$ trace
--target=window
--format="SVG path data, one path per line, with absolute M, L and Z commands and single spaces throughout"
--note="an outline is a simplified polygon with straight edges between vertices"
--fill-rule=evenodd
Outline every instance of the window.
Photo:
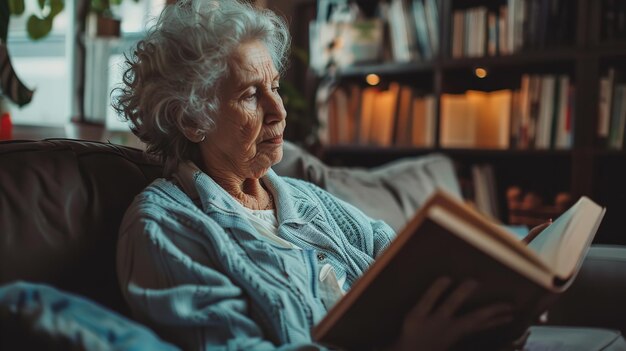
M 8 46 L 14 68 L 25 85 L 35 91 L 32 101 L 22 108 L 9 104 L 13 121 L 17 124 L 33 124 L 51 126 L 63 126 L 69 122 L 76 109 L 73 81 L 77 78 L 71 59 L 76 47 L 71 35 L 75 25 L 69 15 L 75 11 L 76 1 L 66 1 L 64 10 L 55 19 L 51 33 L 42 40 L 34 41 L 27 36 L 26 25 L 28 14 L 38 12 L 37 0 L 25 0 L 26 12 L 21 17 L 12 16 L 10 20 Z M 115 126 L 116 119 L 110 104 L 109 94 L 113 86 L 121 83 L 121 71 L 118 67 L 123 58 L 122 54 L 126 51 L 142 37 L 148 24 L 156 18 L 165 4 L 165 0 L 143 0 L 137 1 L 125 0 L 112 11 L 122 19 L 121 39 L 86 38 L 86 50 L 93 49 L 90 57 L 86 57 L 85 94 L 91 96 L 91 100 L 86 97 L 85 106 L 91 108 L 93 113 L 85 113 L 87 120 L 103 123 L 107 120 Z M 94 63 L 94 50 L 99 50 Z
M 8 104 L 14 123 L 27 124 L 56 125 L 64 124 L 68 119 L 70 112 L 70 67 L 67 59 L 68 55 L 67 38 L 68 28 L 67 11 L 63 11 L 55 19 L 51 33 L 42 40 L 34 41 L 27 36 L 26 30 L 27 14 L 36 12 L 37 8 L 36 1 L 25 1 L 26 11 L 21 17 L 12 16 L 9 25 L 9 33 L 7 43 L 13 66 L 19 77 L 27 87 L 36 90 L 32 100 L 29 104 L 21 108 L 13 104 Z

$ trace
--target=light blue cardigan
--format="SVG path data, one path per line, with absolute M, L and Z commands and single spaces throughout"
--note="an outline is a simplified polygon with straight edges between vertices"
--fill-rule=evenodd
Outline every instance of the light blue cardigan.
M 345 290 L 364 272 L 377 256 L 391 241 L 396 233 L 384 222 L 371 219 L 355 208 L 314 185 L 295 179 L 279 177 L 271 169 L 263 179 L 276 200 L 280 236 L 304 250 L 280 248 L 261 238 L 243 215 L 239 213 L 240 205 L 207 175 L 199 171 L 194 173 L 192 183 L 198 193 L 189 196 L 172 181 L 161 179 L 155 181 L 137 196 L 125 215 L 119 236 L 117 269 L 124 296 L 138 319 L 151 326 L 163 336 L 187 350 L 230 349 L 297 349 L 312 344 L 310 330 L 327 312 L 318 295 L 317 279 L 321 265 L 329 262 L 340 276 L 346 276 Z

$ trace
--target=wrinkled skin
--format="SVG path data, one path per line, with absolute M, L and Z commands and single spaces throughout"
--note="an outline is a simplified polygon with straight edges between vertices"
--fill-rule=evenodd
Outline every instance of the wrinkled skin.
M 221 88 L 220 109 L 215 119 L 216 127 L 207 135 L 205 140 L 199 143 L 203 163 L 198 166 L 243 205 L 253 210 L 273 208 L 272 199 L 259 179 L 266 174 L 270 167 L 282 159 L 283 134 L 286 124 L 286 112 L 278 92 L 280 76 L 265 45 L 259 41 L 249 41 L 239 46 L 232 54 L 229 75 Z

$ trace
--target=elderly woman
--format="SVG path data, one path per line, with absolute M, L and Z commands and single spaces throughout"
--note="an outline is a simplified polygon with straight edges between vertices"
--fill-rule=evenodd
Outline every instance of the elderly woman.
M 385 248 L 395 235 L 386 223 L 369 218 L 357 209 L 309 183 L 278 177 L 270 167 L 281 160 L 286 114 L 279 92 L 279 78 L 285 65 L 290 39 L 285 22 L 271 12 L 234 1 L 179 1 L 166 8 L 153 28 L 127 61 L 128 67 L 117 105 L 151 152 L 161 156 L 166 166 L 166 178 L 155 181 L 138 196 L 128 210 L 121 228 L 118 249 L 118 273 L 123 292 L 136 317 L 185 349 L 296 349 L 301 347 L 324 348 L 311 340 L 310 330 Z M 445 349 L 465 334 L 497 325 L 509 319 L 506 306 L 494 305 L 462 317 L 453 317 L 456 308 L 472 291 L 474 284 L 465 283 L 456 288 L 441 307 L 433 308 L 440 295 L 450 287 L 451 281 L 440 279 L 408 315 L 397 340 L 388 346 L 393 349 Z

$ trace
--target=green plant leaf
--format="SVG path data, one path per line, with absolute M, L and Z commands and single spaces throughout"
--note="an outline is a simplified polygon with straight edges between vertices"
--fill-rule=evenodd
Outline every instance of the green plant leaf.
M 106 8 L 105 4 L 103 0 L 91 0 L 90 3 L 90 10 L 95 12 L 96 13 L 102 13 Z
M 0 80 L 0 97 L 5 95 L 8 99 L 21 106 L 28 104 L 31 100 L 34 92 L 26 87 L 20 80 L 13 68 L 8 52 L 8 48 L 4 44 L 0 43 L 0 66 L 3 70 Z
M 8 4 L 10 9 L 10 13 L 13 15 L 17 15 L 18 16 L 23 14 L 25 10 L 25 7 L 24 0 L 8 0 Z
M 31 15 L 27 22 L 27 31 L 31 39 L 36 40 L 40 39 L 44 37 L 49 34 L 52 28 L 52 17 L 46 17 L 45 19 L 41 19 L 35 16 L 36 15 Z
M 58 14 L 64 9 L 64 1 L 62 0 L 50 0 L 50 7 L 51 11 L 49 16 L 53 18 Z
M 38 0 L 38 3 L 41 10 L 43 10 L 45 7 L 46 0 Z
M 8 2 L 4 1 L 0 1 L 0 39 L 2 43 L 6 43 L 7 39 L 10 13 L 9 6 Z

